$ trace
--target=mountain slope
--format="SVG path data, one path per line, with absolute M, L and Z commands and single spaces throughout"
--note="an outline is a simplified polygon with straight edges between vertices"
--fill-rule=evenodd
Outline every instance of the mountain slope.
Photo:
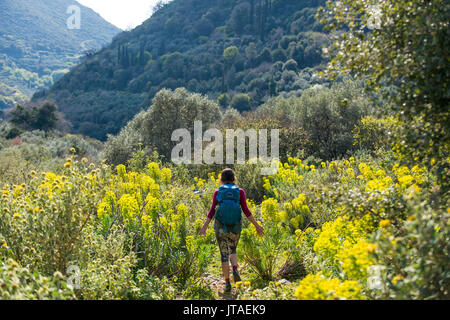
M 121 30 L 107 22 L 92 10 L 72 0 L 0 0 L 0 81 L 2 85 L 0 89 L 0 108 L 12 106 L 14 102 L 21 102 L 38 89 L 50 85 L 61 77 L 72 66 L 77 64 L 82 53 L 91 50 L 97 50 L 111 41 L 114 35 L 118 34 Z M 67 12 L 70 5 L 77 5 L 80 9 L 80 29 L 68 29 L 67 21 L 71 14 Z
M 329 40 L 314 17 L 318 7 L 326 1 L 307 0 L 174 0 L 155 12 L 150 19 L 132 31 L 123 33 L 116 37 L 112 44 L 87 59 L 65 76 L 48 91 L 37 93 L 33 100 L 53 99 L 73 126 L 73 131 L 101 139 L 105 138 L 107 133 L 116 133 L 140 110 L 149 106 L 154 95 L 163 88 L 186 87 L 189 91 L 207 94 L 212 100 L 225 93 L 231 98 L 241 93 L 247 93 L 250 97 L 250 104 L 237 100 L 232 104 L 242 111 L 260 104 L 273 95 L 299 94 L 318 80 L 312 77 L 312 68 L 322 64 L 321 48 Z M 227 106 L 230 99 L 222 95 L 221 106 Z

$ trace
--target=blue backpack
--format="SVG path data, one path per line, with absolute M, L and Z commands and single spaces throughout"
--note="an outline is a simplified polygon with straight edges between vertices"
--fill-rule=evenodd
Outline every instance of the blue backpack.
M 217 200 L 219 205 L 215 217 L 216 221 L 218 221 L 223 224 L 223 230 L 228 233 L 229 227 L 233 227 L 233 232 L 236 233 L 237 229 L 242 217 L 241 215 L 240 198 L 240 192 L 238 186 L 229 184 L 226 184 L 219 187 L 217 196 Z

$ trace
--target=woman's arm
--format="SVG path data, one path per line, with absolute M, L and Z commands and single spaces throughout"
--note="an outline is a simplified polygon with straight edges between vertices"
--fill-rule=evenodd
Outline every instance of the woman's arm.
M 208 216 L 205 221 L 203 226 L 202 227 L 199 232 L 199 235 L 206 235 L 206 231 L 208 227 L 211 220 Z
M 263 236 L 264 236 L 264 228 L 260 225 L 258 223 L 255 219 L 253 215 L 250 216 L 246 218 L 250 219 L 249 220 L 255 227 L 258 234 L 258 235 Z
M 258 235 L 263 236 L 264 236 L 264 228 L 257 222 L 249 209 L 247 205 L 246 199 L 246 195 L 244 190 L 242 189 L 240 189 L 240 204 L 243 211 L 246 216 L 249 220 L 256 228 Z
M 206 219 L 203 226 L 202 227 L 199 231 L 199 235 L 204 235 L 206 234 L 206 230 L 208 227 L 210 222 L 214 216 L 215 214 L 215 209 L 217 205 L 217 190 L 216 190 L 213 195 L 213 199 L 210 210 L 209 211 Z

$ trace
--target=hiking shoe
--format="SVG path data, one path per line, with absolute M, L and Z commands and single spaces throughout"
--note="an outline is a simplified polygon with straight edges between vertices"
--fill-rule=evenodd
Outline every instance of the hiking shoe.
M 238 270 L 233 270 L 233 278 L 235 283 L 238 282 L 242 281 L 241 280 L 241 278 L 239 274 Z
M 230 283 L 226 283 L 225 286 L 225 292 L 230 292 L 232 287 Z

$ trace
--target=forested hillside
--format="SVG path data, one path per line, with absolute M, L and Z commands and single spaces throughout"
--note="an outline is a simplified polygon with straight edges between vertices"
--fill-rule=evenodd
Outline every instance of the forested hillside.
M 261 104 L 274 95 L 299 95 L 318 80 L 313 75 L 313 69 L 323 62 L 321 50 L 328 40 L 315 16 L 317 9 L 325 1 L 299 0 L 240 0 L 236 1 L 208 0 L 171 1 L 155 12 L 152 17 L 134 30 L 120 34 L 111 45 L 90 57 L 55 85 L 49 91 L 36 94 L 35 99 L 53 99 L 73 126 L 73 131 L 104 140 L 107 133 L 115 134 L 140 110 L 148 107 L 156 93 L 163 88 L 173 89 L 185 86 L 189 91 L 205 94 L 214 101 L 220 96 L 219 102 L 224 107 L 231 105 L 240 111 L 248 110 Z
M 97 13 L 73 0 L 1 0 L 0 6 L 0 108 L 12 107 L 15 102 L 23 103 L 37 90 L 49 86 L 58 80 L 72 67 L 78 63 L 81 55 L 92 50 L 97 50 L 109 43 L 120 30 L 103 19 Z M 80 7 L 81 21 L 80 29 L 68 29 L 66 20 L 72 15 L 66 11 L 72 4 Z
M 324 7 L 312 8 L 319 2 L 265 1 L 173 0 L 136 30 L 118 35 L 114 42 L 73 70 L 50 90 L 35 97 L 53 98 L 77 131 L 100 137 L 120 129 L 118 135 L 109 135 L 106 142 L 59 130 L 64 124 L 51 100 L 14 108 L 0 124 L 0 299 L 116 299 L 331 300 L 450 300 L 450 108 L 449 0 L 370 0 L 362 0 L 328 1 Z M 230 241 L 239 237 L 239 243 L 221 243 L 220 229 L 213 227 L 207 214 L 216 190 L 222 185 L 234 182 L 245 191 L 246 204 L 253 216 L 233 224 L 241 233 L 227 232 Z M 262 175 L 268 143 L 266 130 L 279 132 L 279 141 L 270 134 L 271 165 L 278 170 L 270 175 Z M 229 145 L 228 132 L 247 131 L 249 136 Z M 237 179 L 224 179 L 221 173 L 227 166 L 235 171 Z M 320 44 L 331 40 L 323 52 L 328 62 L 322 67 Z M 237 261 L 224 255 L 224 249 L 236 249 Z M 314 19 L 314 12 L 329 33 L 325 35 Z M 184 162 L 176 161 L 182 143 Z M 214 217 L 220 223 L 222 203 Z M 253 157 L 251 147 L 259 148 L 258 157 Z M 181 142 L 171 140 L 182 130 Z M 202 129 L 196 129 L 195 121 L 202 121 Z M 233 268 L 233 284 L 230 278 L 230 261 Z M 180 313 L 180 307 L 164 309 Z M 259 136 L 255 141 L 249 129 Z

